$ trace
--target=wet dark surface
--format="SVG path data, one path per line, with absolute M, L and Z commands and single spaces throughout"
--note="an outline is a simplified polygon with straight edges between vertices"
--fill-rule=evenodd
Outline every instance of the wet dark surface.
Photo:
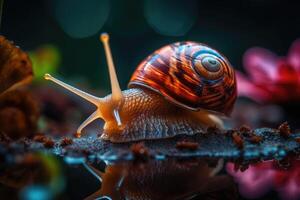
M 0 170 L 0 194 L 5 199 L 121 199 L 214 199 L 242 199 L 250 197 L 256 199 L 287 199 L 297 199 L 300 194 L 300 190 L 297 189 L 300 175 L 299 148 L 300 133 L 293 132 L 287 123 L 282 123 L 277 129 L 263 128 L 253 130 L 246 126 L 231 130 L 220 130 L 214 127 L 208 128 L 206 132 L 192 136 L 178 135 L 177 137 L 157 140 L 149 140 L 126 143 L 113 143 L 100 139 L 95 131 L 91 131 L 80 138 L 69 136 L 56 138 L 43 134 L 37 134 L 32 138 L 11 139 L 4 133 L 0 134 L 0 157 L 1 161 Z
M 19 196 L 26 197 L 33 195 L 40 197 L 45 196 L 49 199 L 175 199 L 242 199 L 250 194 L 258 194 L 255 199 L 279 198 L 288 186 L 289 180 L 293 181 L 293 177 L 300 175 L 298 156 L 299 146 L 298 138 L 300 134 L 296 133 L 289 133 L 279 129 L 272 129 L 264 128 L 253 131 L 243 127 L 238 130 L 222 131 L 214 129 L 203 135 L 183 136 L 161 140 L 157 140 L 129 143 L 113 143 L 99 139 L 96 135 L 90 136 L 86 135 L 81 138 L 61 138 L 56 140 L 46 136 L 40 135 L 32 139 L 21 139 L 17 141 L 11 141 L 2 134 L 0 150 L 2 162 L 0 176 L 1 189 L 0 194 L 17 200 Z M 262 177 L 262 174 L 269 178 L 265 178 L 263 186 L 259 185 L 261 181 L 254 177 Z M 285 181 L 279 181 L 280 184 L 274 185 L 274 177 L 279 180 L 283 176 Z M 291 197 L 298 195 L 297 191 L 288 193 Z M 252 192 L 253 188 L 260 192 Z
M 300 133 L 294 133 L 287 136 L 281 135 L 277 129 L 262 128 L 254 130 L 255 136 L 261 137 L 260 141 L 254 142 L 251 137 L 245 136 L 240 132 L 237 132 L 243 143 L 242 147 L 238 145 L 233 138 L 234 133 L 233 131 L 200 134 L 193 136 L 180 136 L 173 138 L 158 140 L 153 140 L 143 141 L 143 145 L 147 150 L 147 156 L 158 159 L 164 159 L 168 157 L 176 157 L 180 158 L 187 157 L 210 157 L 231 159 L 242 158 L 246 160 L 257 159 L 279 159 L 284 157 L 290 152 L 298 152 L 300 145 L 296 138 L 300 137 Z M 65 145 L 66 139 L 61 139 L 57 140 L 48 139 L 43 144 L 39 140 L 35 141 L 28 139 L 10 143 L 3 146 L 0 151 L 4 157 L 10 154 L 26 151 L 34 151 L 41 150 L 66 157 L 96 157 L 102 160 L 114 161 L 117 160 L 133 160 L 132 145 L 140 142 L 128 143 L 113 143 L 99 139 L 96 135 L 91 136 L 84 136 L 80 138 L 71 139 Z M 197 144 L 197 148 L 191 149 L 187 146 L 186 148 L 179 148 L 177 144 L 183 141 Z
M 201 135 L 196 135 L 193 137 L 181 136 L 174 138 L 160 140 L 144 141 L 145 146 L 149 151 L 150 155 L 157 158 L 170 157 L 208 157 L 231 158 L 243 157 L 245 159 L 253 159 L 260 158 L 264 159 L 281 158 L 285 156 L 288 152 L 297 151 L 300 145 L 295 139 L 300 136 L 300 134 L 294 134 L 286 138 L 279 135 L 277 131 L 270 129 L 255 129 L 255 134 L 263 138 L 261 142 L 256 144 L 244 138 L 244 147 L 241 149 L 235 144 L 230 134 L 226 133 L 221 133 Z M 103 160 L 108 160 L 131 159 L 131 152 L 130 147 L 133 143 L 119 144 L 114 144 L 88 136 L 87 138 L 75 139 L 74 144 L 65 148 L 56 148 L 55 152 L 59 154 L 68 154 L 77 153 L 79 149 L 94 155 L 99 155 Z M 198 148 L 194 150 L 186 149 L 180 149 L 176 148 L 176 144 L 181 141 L 185 141 L 186 140 L 200 144 Z

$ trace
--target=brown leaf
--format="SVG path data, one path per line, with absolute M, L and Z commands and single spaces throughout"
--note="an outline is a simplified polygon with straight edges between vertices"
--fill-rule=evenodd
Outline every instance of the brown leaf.
M 135 159 L 139 159 L 144 160 L 148 158 L 149 156 L 149 151 L 148 149 L 143 142 L 138 142 L 140 143 L 135 143 L 130 146 L 131 151 L 135 157 Z
M 72 138 L 66 137 L 65 137 L 61 140 L 60 144 L 62 147 L 66 147 L 65 146 L 73 144 L 73 142 Z
M 39 107 L 33 95 L 28 91 L 24 89 L 17 89 L 15 90 L 6 92 L 0 96 L 0 131 L 6 133 L 10 138 L 15 139 L 26 136 L 27 137 L 32 136 L 36 128 L 37 121 L 39 116 Z
M 281 124 L 278 128 L 280 135 L 285 136 L 283 137 L 288 137 L 291 133 L 291 129 L 288 123 L 289 122 L 285 122 Z
M 33 76 L 32 65 L 27 53 L 23 52 L 20 48 L 15 46 L 12 42 L 8 41 L 4 36 L 0 36 L 0 94 L 4 92 L 18 88 L 20 86 L 31 82 Z
M 244 141 L 240 134 L 237 132 L 233 132 L 232 137 L 233 141 L 235 144 L 239 149 L 243 149 L 244 145 Z
M 188 141 L 178 141 L 176 144 L 176 148 L 179 149 L 184 150 L 182 149 L 191 150 L 194 151 L 192 150 L 197 150 L 199 146 L 200 145 L 196 142 Z

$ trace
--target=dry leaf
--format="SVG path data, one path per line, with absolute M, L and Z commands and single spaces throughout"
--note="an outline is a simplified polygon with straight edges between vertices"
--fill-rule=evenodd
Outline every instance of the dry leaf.
M 23 52 L 20 48 L 16 46 L 11 42 L 7 40 L 4 36 L 0 36 L 0 94 L 4 92 L 18 88 L 20 86 L 31 82 L 33 76 L 32 65 L 27 53 Z
M 0 131 L 6 133 L 10 138 L 15 139 L 22 137 L 31 137 L 35 132 L 36 127 L 39 114 L 39 107 L 36 100 L 32 94 L 28 90 L 22 89 L 15 89 L 17 90 L 8 91 L 0 96 Z

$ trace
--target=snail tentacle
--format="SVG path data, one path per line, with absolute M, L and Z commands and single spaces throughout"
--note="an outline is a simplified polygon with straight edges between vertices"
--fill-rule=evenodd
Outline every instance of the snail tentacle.
M 111 91 L 112 89 L 111 98 L 112 102 L 114 106 L 113 113 L 113 115 L 118 126 L 120 127 L 122 124 L 120 116 L 119 111 L 122 107 L 124 103 L 124 98 L 120 87 L 115 68 L 113 61 L 112 55 L 109 43 L 109 35 L 106 33 L 104 33 L 100 35 L 100 39 L 104 46 L 105 53 L 108 67 L 111 84 Z
M 104 34 L 101 34 L 100 38 L 104 46 L 107 62 L 111 84 L 112 94 L 111 93 L 112 99 L 116 104 L 118 104 L 122 101 L 123 97 L 121 89 L 119 83 L 116 73 L 115 67 L 113 61 L 110 47 L 109 42 L 109 35 L 106 33 L 102 33 Z
M 118 126 L 121 126 L 122 124 L 121 118 L 120 117 L 119 110 L 118 109 L 114 109 L 113 114 Z
M 47 80 L 49 80 L 63 87 L 73 93 L 85 99 L 96 106 L 98 106 L 101 101 L 100 98 L 97 97 L 87 93 L 74 87 L 59 80 L 55 78 L 49 74 L 45 74 L 44 77 Z
M 110 102 L 111 103 L 112 113 L 115 120 L 115 121 L 119 127 L 123 125 L 122 124 L 121 118 L 119 112 L 122 108 L 124 101 L 123 95 L 120 87 L 112 57 L 110 48 L 109 43 L 109 35 L 105 33 L 104 33 L 102 34 L 101 34 L 100 38 L 104 46 L 107 61 L 111 83 L 111 87 L 112 91 Z M 50 80 L 70 91 L 83 98 L 95 105 L 98 109 L 88 118 L 80 125 L 77 131 L 77 132 L 80 136 L 80 134 L 83 128 L 93 121 L 98 118 L 101 118 L 105 120 L 101 112 L 100 105 L 103 106 L 103 99 L 89 94 L 76 88 L 61 81 L 53 77 L 49 74 L 45 74 L 44 78 L 47 80 Z
M 99 118 L 103 118 L 101 112 L 98 110 L 97 110 L 89 116 L 78 128 L 77 131 L 78 136 L 79 136 L 80 138 L 81 134 L 82 129 L 83 129 L 89 124 L 95 120 Z
M 87 93 L 74 87 L 59 80 L 55 78 L 49 74 L 45 74 L 45 76 L 44 76 L 46 80 L 49 80 L 63 87 L 73 93 L 85 99 L 96 106 L 98 109 L 93 113 L 81 124 L 77 130 L 77 133 L 79 137 L 81 136 L 81 132 L 83 128 L 84 128 L 93 121 L 98 118 L 104 119 L 102 113 L 100 109 L 100 105 L 101 106 L 103 101 L 102 98 L 97 97 Z

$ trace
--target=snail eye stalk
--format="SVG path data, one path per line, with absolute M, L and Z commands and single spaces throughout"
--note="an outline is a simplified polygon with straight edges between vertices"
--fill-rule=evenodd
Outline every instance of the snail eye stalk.
M 116 74 L 115 67 L 113 61 L 109 43 L 109 36 L 107 33 L 103 33 L 102 35 L 101 33 L 100 39 L 102 42 L 104 46 L 107 62 L 107 63 L 109 70 L 110 79 L 111 83 L 112 95 L 112 100 L 116 102 L 118 102 L 122 101 L 123 97 L 122 92 L 120 88 L 118 79 Z
M 100 102 L 100 98 L 97 97 L 87 93 L 74 87 L 59 80 L 55 78 L 49 74 L 45 74 L 44 77 L 47 80 L 49 80 L 61 86 L 77 95 L 85 99 L 91 103 L 98 107 Z
M 119 82 L 116 74 L 115 67 L 113 61 L 110 47 L 109 42 L 109 36 L 107 33 L 103 33 L 102 35 L 101 33 L 100 39 L 102 42 L 104 46 L 107 62 L 108 67 L 109 69 L 109 73 L 111 84 L 111 91 L 112 89 L 111 99 L 114 106 L 113 114 L 118 126 L 121 126 L 122 124 L 121 119 L 119 114 L 119 110 L 120 110 L 123 104 L 124 99 L 123 98 L 122 92 L 120 88 Z

